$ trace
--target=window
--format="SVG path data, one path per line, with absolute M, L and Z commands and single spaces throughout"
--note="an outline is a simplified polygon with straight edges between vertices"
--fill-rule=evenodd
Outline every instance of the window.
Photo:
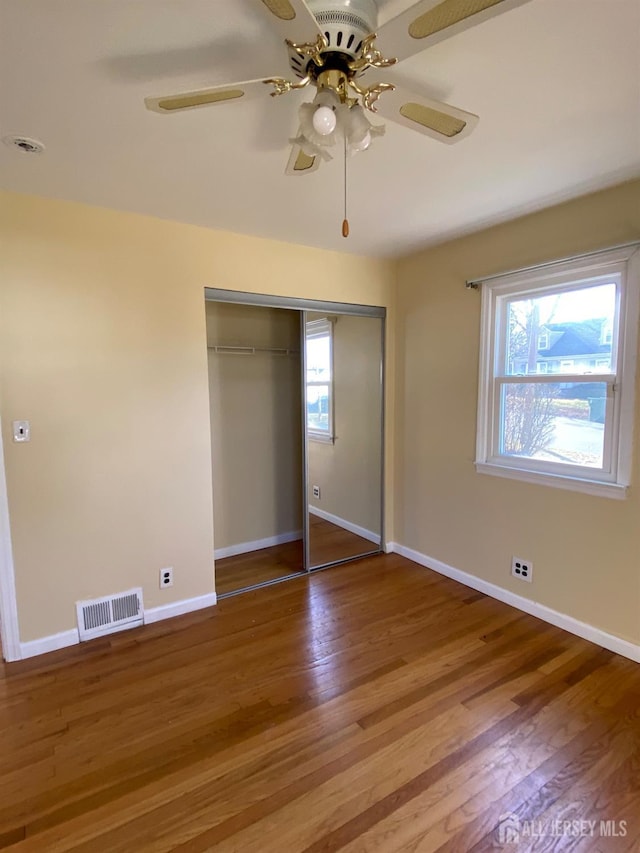
M 627 246 L 492 279 L 483 283 L 483 295 L 478 424 L 476 467 L 477 471 L 613 497 L 624 497 L 629 484 L 633 419 L 635 359 L 637 337 L 640 245 Z M 542 326 L 547 336 L 547 370 L 538 360 Z M 593 375 L 594 360 L 598 375 Z
M 305 342 L 306 372 L 306 398 L 307 432 L 311 438 L 332 442 L 334 438 L 333 427 L 333 324 L 328 318 L 306 321 Z

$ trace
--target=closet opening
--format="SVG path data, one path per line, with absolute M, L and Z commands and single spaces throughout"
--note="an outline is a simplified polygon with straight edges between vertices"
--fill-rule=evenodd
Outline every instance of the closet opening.
M 206 288 L 205 297 L 210 400 L 216 592 L 219 598 L 300 576 L 304 573 L 381 552 L 384 546 L 383 515 L 383 402 L 384 308 L 269 296 Z

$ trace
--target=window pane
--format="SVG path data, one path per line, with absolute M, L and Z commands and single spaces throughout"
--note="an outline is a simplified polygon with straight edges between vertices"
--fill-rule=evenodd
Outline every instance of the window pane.
M 330 335 L 325 335 L 307 338 L 306 347 L 307 382 L 318 381 L 330 381 L 331 377 L 331 348 Z
M 602 468 L 603 464 L 605 410 L 607 387 L 605 382 L 584 383 L 512 384 L 502 386 L 500 419 L 501 423 L 501 442 L 500 453 L 509 456 L 517 456 L 565 464 Z
M 616 297 L 616 287 L 614 282 L 535 298 L 509 301 L 507 307 L 507 333 L 505 375 L 613 373 L 611 358 Z
M 309 429 L 325 432 L 329 433 L 329 385 L 311 385 L 307 387 L 307 425 Z

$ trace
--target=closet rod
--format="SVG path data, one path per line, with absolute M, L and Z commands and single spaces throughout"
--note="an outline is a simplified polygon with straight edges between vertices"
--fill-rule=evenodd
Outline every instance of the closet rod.
M 254 355 L 258 353 L 267 353 L 284 356 L 295 355 L 300 355 L 298 350 L 285 348 L 263 347 L 213 345 L 212 345 L 206 348 L 212 350 L 218 354 L 249 355 Z

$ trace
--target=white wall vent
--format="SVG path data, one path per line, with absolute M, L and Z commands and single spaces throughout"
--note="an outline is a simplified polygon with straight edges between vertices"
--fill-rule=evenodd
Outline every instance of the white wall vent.
M 135 627 L 143 624 L 142 588 L 138 588 L 114 595 L 91 600 L 81 601 L 76 603 L 79 636 L 82 641 L 109 634 L 121 630 Z

